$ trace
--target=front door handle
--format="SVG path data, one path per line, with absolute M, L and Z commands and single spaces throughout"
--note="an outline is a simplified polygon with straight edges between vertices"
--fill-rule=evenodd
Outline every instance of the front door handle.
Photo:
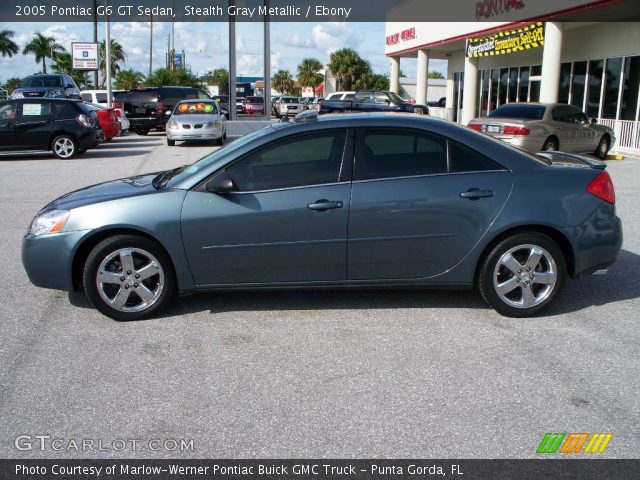
M 493 197 L 495 194 L 493 190 L 482 190 L 475 188 L 473 188 L 459 194 L 463 198 L 474 200 L 482 198 Z
M 308 205 L 307 208 L 311 210 L 323 212 L 334 209 L 342 208 L 344 205 L 342 201 L 330 201 L 326 199 L 320 199 L 315 202 Z

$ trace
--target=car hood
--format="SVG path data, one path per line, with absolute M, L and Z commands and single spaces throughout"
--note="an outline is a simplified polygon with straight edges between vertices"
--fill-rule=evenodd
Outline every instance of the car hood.
M 53 201 L 43 208 L 40 213 L 54 209 L 70 210 L 91 204 L 95 204 L 118 199 L 156 193 L 159 191 L 153 186 L 152 181 L 160 172 L 150 173 L 106 182 L 73 191 L 62 196 Z

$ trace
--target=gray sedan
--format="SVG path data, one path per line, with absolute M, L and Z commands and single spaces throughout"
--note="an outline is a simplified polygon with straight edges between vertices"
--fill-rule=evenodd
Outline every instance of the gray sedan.
M 220 108 L 215 100 L 186 100 L 178 103 L 175 107 L 167 123 L 166 127 L 167 145 L 174 146 L 176 141 L 187 141 L 196 140 L 209 141 L 214 140 L 221 146 L 226 138 L 226 119 Z
M 622 226 L 616 214 L 614 188 L 603 163 L 574 155 L 557 153 L 535 156 L 458 125 L 431 118 L 397 114 L 326 115 L 320 119 L 311 111 L 299 115 L 294 122 L 277 123 L 244 137 L 193 164 L 172 170 L 111 181 L 66 194 L 46 205 L 36 216 L 23 240 L 23 264 L 31 281 L 39 287 L 72 290 L 83 287 L 92 304 L 107 316 L 125 321 L 156 315 L 176 294 L 233 289 L 394 287 L 479 288 L 483 298 L 501 314 L 518 317 L 536 314 L 555 300 L 566 278 L 602 272 L 615 261 L 622 244 Z
M 606 158 L 608 151 L 615 142 L 614 131 L 608 127 L 597 124 L 594 119 L 590 119 L 579 109 L 573 106 L 564 104 L 510 103 L 501 106 L 493 111 L 488 116 L 472 120 L 468 126 L 473 129 L 487 134 L 530 152 L 563 150 L 561 151 L 594 154 L 602 159 Z

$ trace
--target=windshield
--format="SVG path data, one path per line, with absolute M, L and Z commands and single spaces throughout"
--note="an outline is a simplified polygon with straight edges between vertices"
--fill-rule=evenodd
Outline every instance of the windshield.
M 246 102 L 249 103 L 264 103 L 264 101 L 262 97 L 247 97 Z
M 214 114 L 218 113 L 216 104 L 213 102 L 187 102 L 183 103 L 179 103 L 174 110 L 173 115 L 182 115 L 205 114 Z
M 533 120 L 540 120 L 543 118 L 546 108 L 544 105 L 508 104 L 500 107 L 494 110 L 489 114 L 489 118 L 509 118 Z
M 293 97 L 283 97 L 280 99 L 281 103 L 298 103 L 298 99 Z
M 62 87 L 62 78 L 59 76 L 50 76 L 40 75 L 38 76 L 28 77 L 22 80 L 19 87 L 26 87 L 30 88 L 39 87 Z
M 273 127 L 267 126 L 230 143 L 190 165 L 186 166 L 180 170 L 172 174 L 171 185 L 175 185 L 184 180 L 208 167 L 222 158 L 257 139 L 274 132 Z

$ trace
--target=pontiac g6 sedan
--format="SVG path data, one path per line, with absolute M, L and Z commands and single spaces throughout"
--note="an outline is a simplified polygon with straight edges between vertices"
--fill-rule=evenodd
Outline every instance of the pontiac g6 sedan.
M 168 171 L 116 180 L 69 193 L 51 202 L 36 215 L 23 241 L 23 262 L 31 282 L 40 287 L 71 290 L 84 286 L 88 299 L 104 314 L 118 320 L 138 319 L 156 314 L 178 293 L 232 289 L 400 286 L 409 287 L 470 288 L 477 286 L 485 300 L 503 315 L 522 317 L 538 313 L 556 298 L 567 278 L 604 271 L 617 258 L 622 242 L 621 222 L 616 215 L 614 187 L 602 163 L 570 154 L 532 155 L 464 127 L 431 118 L 390 114 L 363 114 L 320 117 L 310 110 L 292 121 L 275 124 L 238 140 L 191 165 Z

